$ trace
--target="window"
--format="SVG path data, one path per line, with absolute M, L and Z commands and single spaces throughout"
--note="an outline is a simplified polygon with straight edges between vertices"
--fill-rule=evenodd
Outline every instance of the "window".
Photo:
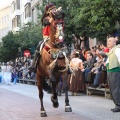
M 7 21 L 9 21 L 9 15 L 7 15 Z
M 16 0 L 16 9 L 20 9 L 20 0 Z
M 4 35 L 6 35 L 6 28 L 4 28 Z
M 18 16 L 15 16 L 15 27 L 19 27 L 21 22 L 20 21 L 20 15 L 16 15 Z
M 11 5 L 12 12 L 16 11 L 15 10 L 15 3 L 13 1 Z
M 21 25 L 22 23 L 22 15 L 21 13 L 20 20 Z
M 3 22 L 3 16 L 2 18 L 2 24 Z
M 4 18 L 4 22 L 6 22 L 6 15 Z
M 16 18 L 12 19 L 12 29 L 16 28 L 15 27 L 15 19 Z
M 22 22 L 24 23 L 24 17 L 25 19 L 24 15 L 24 11 L 23 14 L 23 18 L 22 16 L 23 20 Z
M 21 24 L 20 15 L 17 15 L 17 27 L 20 27 Z
M 34 17 L 35 19 L 34 13 L 34 9 L 32 9 L 32 21 L 35 22 Z
M 29 17 L 31 17 L 31 3 L 27 3 L 29 4 L 26 4 L 25 9 L 25 19 Z

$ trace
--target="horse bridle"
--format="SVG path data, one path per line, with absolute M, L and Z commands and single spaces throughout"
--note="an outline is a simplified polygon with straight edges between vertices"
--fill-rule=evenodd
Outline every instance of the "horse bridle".
M 64 20 L 55 20 L 55 22 L 54 20 L 52 24 L 56 29 L 56 26 L 58 23 L 63 25 L 63 29 L 64 28 L 64 24 L 61 23 L 64 23 Z
M 64 21 L 62 20 L 57 20 L 52 23 L 52 24 L 56 31 L 57 31 L 62 34 L 58 34 L 60 35 L 56 38 L 55 39 L 55 43 L 52 44 L 56 45 L 60 42 L 58 41 L 63 41 L 63 35 L 64 37 L 63 33 L 60 32 L 63 32 L 64 26 Z M 62 30 L 57 28 L 60 28 L 57 26 L 62 26 Z M 57 33 L 56 32 L 56 34 L 57 34 Z

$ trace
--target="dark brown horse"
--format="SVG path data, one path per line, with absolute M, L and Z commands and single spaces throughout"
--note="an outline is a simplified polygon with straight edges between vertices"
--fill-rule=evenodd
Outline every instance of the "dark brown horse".
M 50 26 L 50 39 L 46 42 L 44 47 L 40 54 L 41 57 L 40 58 L 38 62 L 36 74 L 37 79 L 37 83 L 39 92 L 39 96 L 41 105 L 41 117 L 46 117 L 47 115 L 44 108 L 43 101 L 43 92 L 45 80 L 47 78 L 49 78 L 51 83 L 52 89 L 52 93 L 51 100 L 53 104 L 53 107 L 56 108 L 59 106 L 56 89 L 56 87 L 59 81 L 61 76 L 62 76 L 64 85 L 65 95 L 65 112 L 71 112 L 72 110 L 69 104 L 68 93 L 67 76 L 68 76 L 69 62 L 66 56 L 66 53 L 67 49 L 64 43 L 64 31 L 63 33 L 64 27 L 64 13 L 61 11 L 52 14 L 53 20 Z

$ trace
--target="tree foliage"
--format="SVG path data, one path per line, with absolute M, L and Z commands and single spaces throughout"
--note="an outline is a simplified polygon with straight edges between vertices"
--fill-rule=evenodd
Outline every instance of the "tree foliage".
M 31 48 L 33 45 L 34 47 L 40 42 L 38 41 L 42 40 L 41 30 L 42 32 L 40 25 L 37 24 L 37 25 L 31 23 L 27 23 L 29 24 L 24 25 L 18 33 L 14 34 L 11 32 L 8 33 L 8 36 L 7 34 L 4 38 L 3 36 L 2 42 L 2 46 L 0 48 L 0 61 L 8 61 L 13 60 L 20 55 L 18 53 L 19 48 L 21 48 L 21 52 L 22 52 L 27 49 Z
M 39 43 L 39 41 L 43 40 L 42 39 L 42 34 L 41 33 L 42 29 L 41 31 L 41 26 L 37 24 L 38 25 L 36 25 L 32 23 L 27 23 L 27 24 L 23 26 L 17 36 L 18 36 L 18 40 L 17 40 L 20 45 L 20 46 L 22 49 L 26 49 L 32 46 L 33 44 L 33 46 Z
M 120 32 L 119 26 L 120 25 L 115 23 L 120 23 L 120 1 L 118 0 L 49 0 L 48 4 L 48 0 L 43 0 L 42 5 L 43 6 L 39 6 L 39 8 L 42 14 L 39 15 L 39 22 L 41 19 L 45 9 L 45 5 L 49 4 L 51 2 L 56 4 L 57 9 L 60 5 L 65 13 L 65 39 L 66 43 L 71 43 L 72 41 L 72 34 L 74 34 L 79 40 L 81 36 L 85 36 L 94 38 L 95 37 L 101 40 L 106 39 L 107 35 L 110 34 L 114 33 L 116 30 Z M 42 41 L 42 35 L 41 30 L 42 32 L 42 25 L 40 21 L 38 24 L 29 23 L 23 26 L 18 34 L 14 34 L 10 31 L 7 36 L 5 36 L 2 40 L 3 42 L 1 47 L 0 48 L 0 60 L 3 61 L 8 61 L 13 59 L 17 57 L 18 55 L 18 49 L 20 46 L 22 50 L 28 49 L 32 46 L 36 46 L 41 39 Z
M 11 32 L 9 32 L 8 35 L 7 34 L 4 38 L 3 36 L 2 42 L 3 40 L 2 45 L 0 48 L 0 60 L 6 62 L 11 61 L 9 60 L 14 60 L 18 54 L 18 46 L 19 46 L 15 40 L 16 39 L 16 35 L 15 35 Z
M 106 38 L 107 35 L 113 33 L 115 29 L 116 22 L 119 21 L 120 23 L 120 2 L 116 0 L 93 0 L 95 1 L 87 0 L 75 0 L 74 2 L 71 0 L 69 0 L 68 3 L 69 4 L 71 5 L 76 4 L 74 3 L 78 1 L 79 5 L 79 7 L 76 6 L 77 9 L 73 9 L 71 12 L 71 14 L 73 17 L 72 21 L 75 26 L 75 29 L 79 28 L 81 28 L 77 30 L 79 30 L 81 29 L 80 33 L 84 31 L 85 31 L 88 36 L 93 37 L 101 38 L 101 36 L 104 36 Z M 73 14 L 76 13 L 78 14 Z M 78 23 L 80 24 L 77 24 Z
M 120 22 L 120 1 L 116 0 L 51 0 L 51 2 L 55 2 L 57 6 L 62 6 L 62 7 L 66 14 L 66 23 L 67 33 L 65 34 L 73 33 L 77 35 L 82 35 L 84 32 L 87 36 L 91 37 L 95 37 L 99 39 L 103 38 L 102 39 L 106 38 L 107 35 L 112 33 L 116 30 L 115 26 L 116 26 L 117 21 Z

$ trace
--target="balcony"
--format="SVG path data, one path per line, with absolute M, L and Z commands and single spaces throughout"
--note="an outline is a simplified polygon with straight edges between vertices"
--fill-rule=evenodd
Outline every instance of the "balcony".
M 14 34 L 20 31 L 20 27 L 15 27 L 12 31 Z
M 21 11 L 19 10 L 20 9 L 16 10 L 12 13 L 11 18 L 12 19 L 16 17 L 14 16 L 21 15 Z

